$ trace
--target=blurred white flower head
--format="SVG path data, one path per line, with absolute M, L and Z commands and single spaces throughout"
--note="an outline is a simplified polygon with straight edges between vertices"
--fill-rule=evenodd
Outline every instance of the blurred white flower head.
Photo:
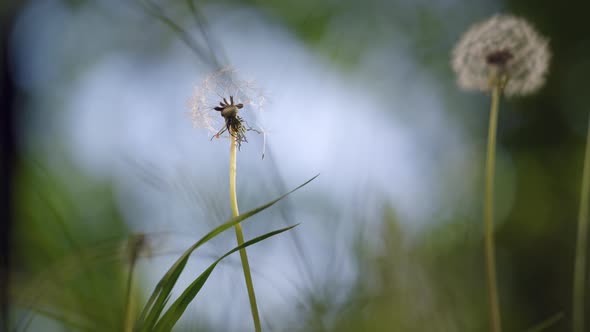
M 462 37 L 453 50 L 452 59 L 452 66 L 458 77 L 458 85 L 467 90 L 491 91 L 494 84 L 501 84 L 503 88 L 503 93 L 508 96 L 532 94 L 544 84 L 551 56 L 548 46 L 548 41 L 542 36 L 525 20 L 511 15 L 496 15 L 471 27 Z
M 205 78 L 201 85 L 196 87 L 193 95 L 189 101 L 189 106 L 191 110 L 192 121 L 194 127 L 208 129 L 213 135 L 213 137 L 220 137 L 221 134 L 227 133 L 234 136 L 238 140 L 238 144 L 247 141 L 244 135 L 246 131 L 251 130 L 258 131 L 249 126 L 238 114 L 262 110 L 265 102 L 265 98 L 253 81 L 239 80 L 236 77 L 236 70 L 229 66 L 211 74 Z

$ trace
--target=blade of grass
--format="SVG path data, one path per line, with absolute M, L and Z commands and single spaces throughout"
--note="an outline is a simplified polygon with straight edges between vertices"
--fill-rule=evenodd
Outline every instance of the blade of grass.
M 563 318 L 564 316 L 563 312 L 559 312 L 533 327 L 527 330 L 526 332 L 540 332 L 550 327 L 555 324 Z
M 165 305 L 165 301 L 169 296 L 184 267 L 193 251 L 226 230 L 254 215 L 270 207 L 290 194 L 306 185 L 320 175 L 318 174 L 294 189 L 272 201 L 254 209 L 228 220 L 228 221 L 212 230 L 187 250 L 181 256 L 172 266 L 158 283 L 144 308 L 136 325 L 140 331 L 149 331 L 153 328 Z
M 64 329 L 68 328 L 80 331 L 92 331 L 93 326 L 91 322 L 83 322 L 83 317 L 78 317 L 74 318 L 75 313 L 67 313 L 69 312 L 57 313 L 51 312 L 49 309 L 47 310 L 39 308 L 40 309 L 35 309 L 34 314 L 30 315 L 30 317 L 24 326 L 21 327 L 17 326 L 11 330 L 15 332 L 20 331 L 25 332 L 29 330 L 31 324 L 34 318 L 41 316 L 61 323 L 64 325 Z
M 148 0 L 137 0 L 135 3 L 139 5 L 146 13 L 157 19 L 172 30 L 179 38 L 183 42 L 192 50 L 196 53 L 199 58 L 208 65 L 214 66 L 217 64 L 212 63 L 211 59 L 207 56 L 206 52 L 188 32 L 177 24 L 172 19 L 165 15 L 163 10 L 160 6 L 153 2 Z
M 175 324 L 180 318 L 188 306 L 196 296 L 203 286 L 219 262 L 233 253 L 273 236 L 289 230 L 297 226 L 296 224 L 288 227 L 273 231 L 245 242 L 229 251 L 214 262 L 196 279 L 188 286 L 180 297 L 175 301 L 158 322 L 155 328 L 155 331 L 171 331 Z
M 206 45 L 209 52 L 209 56 L 211 61 L 214 65 L 216 70 L 222 69 L 223 65 L 229 63 L 227 60 L 227 57 L 222 47 L 216 47 L 214 42 L 211 37 L 208 29 L 209 25 L 206 20 L 206 18 L 195 5 L 193 0 L 186 0 L 188 6 L 202 35 Z
M 582 182 L 580 192 L 580 204 L 578 218 L 578 225 L 574 267 L 573 289 L 572 300 L 572 330 L 575 332 L 583 332 L 585 323 L 584 305 L 586 277 L 586 261 L 588 229 L 589 198 L 590 192 L 590 121 L 588 127 L 583 169 Z

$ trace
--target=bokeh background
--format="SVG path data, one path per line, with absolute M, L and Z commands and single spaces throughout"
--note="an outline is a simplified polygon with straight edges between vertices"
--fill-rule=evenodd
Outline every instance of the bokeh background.
M 585 136 L 588 123 L 587 89 L 590 84 L 590 35 L 585 25 L 590 4 L 561 1 L 360 0 L 316 1 L 12 0 L 1 2 L 3 58 L 3 183 L 3 266 L 10 264 L 10 282 L 3 280 L 4 299 L 11 298 L 5 325 L 20 331 L 120 330 L 123 319 L 129 263 L 128 249 L 142 233 L 134 299 L 139 309 L 163 273 L 190 244 L 231 216 L 228 199 L 228 142 L 192 126 L 188 101 L 205 76 L 231 64 L 240 78 L 254 80 L 267 100 L 263 111 L 246 115 L 266 135 L 251 134 L 238 155 L 238 198 L 243 212 L 265 203 L 319 173 L 317 179 L 282 202 L 244 224 L 247 239 L 298 222 L 298 228 L 248 248 L 265 331 L 483 331 L 488 330 L 482 236 L 483 170 L 490 96 L 458 90 L 450 64 L 450 51 L 463 32 L 472 24 L 498 12 L 525 16 L 549 40 L 553 55 L 547 85 L 536 95 L 502 101 L 499 121 L 496 208 L 497 263 L 502 312 L 506 331 L 524 331 L 551 320 L 545 332 L 570 330 L 573 259 Z M 236 254 L 221 263 L 177 326 L 177 331 L 243 331 L 251 329 L 251 318 L 239 260 Z M 235 245 L 231 231 L 194 253 L 173 298 L 215 259 Z

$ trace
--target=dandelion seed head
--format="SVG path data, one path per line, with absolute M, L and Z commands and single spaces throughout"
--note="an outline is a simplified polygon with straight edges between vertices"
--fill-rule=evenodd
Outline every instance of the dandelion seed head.
M 452 66 L 458 77 L 458 85 L 466 90 L 490 91 L 496 79 L 503 79 L 503 93 L 508 96 L 527 95 L 536 91 L 544 84 L 549 65 L 550 53 L 547 40 L 542 36 L 525 20 L 511 15 L 495 15 L 487 20 L 472 26 L 461 38 L 454 49 L 452 55 Z
M 253 81 L 237 79 L 237 71 L 229 66 L 207 76 L 199 86 L 195 87 L 194 92 L 188 103 L 191 112 L 192 122 L 194 127 L 207 129 L 212 134 L 218 133 L 225 125 L 224 117 L 230 115 L 231 111 L 234 117 L 239 110 L 235 107 L 229 108 L 221 112 L 215 110 L 224 100 L 229 101 L 232 97 L 236 104 L 242 104 L 246 112 L 250 111 L 262 111 L 265 101 L 263 94 Z

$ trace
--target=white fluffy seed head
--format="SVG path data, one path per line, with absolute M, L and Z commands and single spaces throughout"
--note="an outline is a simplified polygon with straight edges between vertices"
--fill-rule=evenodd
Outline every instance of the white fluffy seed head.
M 525 20 L 511 15 L 495 15 L 489 19 L 473 26 L 464 34 L 455 47 L 452 54 L 452 66 L 457 75 L 459 86 L 467 90 L 490 91 L 495 77 L 499 73 L 507 79 L 503 91 L 506 96 L 527 95 L 536 91 L 544 84 L 549 65 L 550 53 L 547 40 L 536 32 L 534 28 Z
M 223 117 L 219 111 L 214 110 L 224 98 L 229 103 L 232 96 L 235 104 L 242 104 L 246 111 L 261 111 L 265 102 L 265 98 L 260 91 L 252 81 L 240 80 L 236 79 L 236 70 L 230 67 L 226 67 L 207 76 L 201 84 L 195 88 L 193 96 L 189 100 L 188 105 L 191 111 L 192 122 L 194 127 L 207 129 L 213 134 L 217 133 L 225 124 Z

